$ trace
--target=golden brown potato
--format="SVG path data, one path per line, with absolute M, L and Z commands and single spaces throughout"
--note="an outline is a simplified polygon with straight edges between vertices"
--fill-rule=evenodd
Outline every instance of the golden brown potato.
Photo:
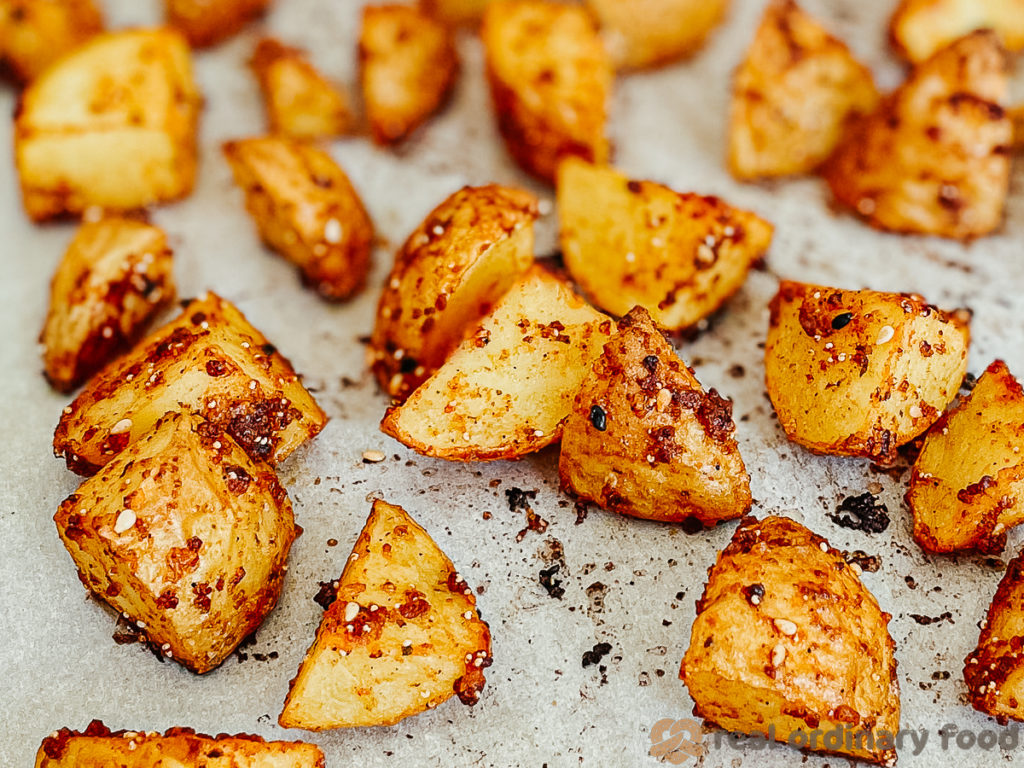
M 610 155 L 610 146 L 604 132 L 612 83 L 611 63 L 593 23 L 582 7 L 543 0 L 499 0 L 488 5 L 481 34 L 485 48 L 487 71 L 499 129 L 512 156 L 525 170 L 544 180 L 554 181 L 559 160 L 567 156 L 578 156 L 595 163 L 606 163 Z
M 560 165 L 557 187 L 561 246 L 568 271 L 598 307 L 620 316 L 638 304 L 648 310 L 658 324 L 671 330 L 688 328 L 715 311 L 741 287 L 752 265 L 763 257 L 772 239 L 773 226 L 752 213 L 733 208 L 716 198 L 678 192 L 653 182 L 631 180 L 612 168 L 593 166 L 572 157 Z
M 781 424 L 789 439 L 815 452 L 843 456 L 863 456 L 882 463 L 894 462 L 897 448 L 923 433 L 938 419 L 957 392 L 965 374 L 970 333 L 965 312 L 948 313 L 926 303 L 921 296 L 841 289 L 784 281 L 773 299 L 765 352 L 767 390 Z
M 271 131 L 289 138 L 310 140 L 334 137 L 348 133 L 352 128 L 353 118 L 346 94 L 320 74 L 310 63 L 304 51 L 284 45 L 272 38 L 263 38 L 259 42 L 249 63 L 260 85 Z
M 129 348 L 156 313 L 174 298 L 173 255 L 163 231 L 145 223 L 119 218 L 109 218 L 81 225 L 56 271 L 51 286 L 50 306 L 41 338 L 44 348 L 45 377 L 56 389 L 68 393 L 124 350 Z
M 694 714 L 730 732 L 757 733 L 785 742 L 794 731 L 802 731 L 802 748 L 832 752 L 886 765 L 896 762 L 894 738 L 899 730 L 900 702 L 893 641 L 887 627 L 890 618 L 858 579 L 857 571 L 826 540 L 784 516 L 760 520 L 745 518 L 709 573 L 680 673 L 695 703 Z M 822 737 L 840 727 L 845 738 L 831 745 Z
M 729 129 L 729 167 L 734 176 L 740 180 L 808 173 L 813 171 L 831 155 L 851 117 L 872 112 L 879 100 L 871 72 L 855 59 L 845 44 L 832 36 L 792 0 L 773 0 L 768 6 L 745 60 L 738 69 L 734 78 Z
M 10 69 L 16 78 L 23 82 L 31 81 L 56 60 L 103 29 L 103 18 L 93 0 L 0 0 L 0 64 Z
M 333 603 L 326 610 L 315 639 L 292 684 L 279 720 L 281 726 L 311 730 L 392 724 L 435 707 L 457 694 L 464 704 L 475 705 L 485 684 L 484 669 L 491 664 L 489 627 L 478 615 L 474 594 L 427 532 L 402 508 L 377 500 L 340 578 Z
M 148 434 L 157 420 L 170 411 L 191 409 L 219 428 L 224 428 L 249 455 L 276 465 L 322 429 L 327 418 L 284 356 L 229 302 L 212 293 L 188 303 L 180 317 L 144 338 L 130 353 L 109 365 L 93 378 L 72 404 L 65 408 L 54 435 L 55 454 L 66 459 L 69 469 L 83 475 L 93 474 L 131 444 Z
M 322 298 L 335 302 L 349 298 L 363 287 L 370 266 L 374 233 L 372 223 L 357 192 L 344 172 L 325 151 L 306 143 L 281 137 L 261 137 L 226 142 L 223 148 L 238 184 L 246 192 L 246 207 L 255 220 L 262 239 L 268 246 L 299 267 L 304 283 L 315 289 Z
M 193 80 L 188 46 L 182 37 L 169 29 L 119 31 L 97 35 L 45 71 L 24 92 L 15 123 L 15 155 L 25 210 L 36 222 L 63 214 L 78 215 L 92 206 L 120 212 L 186 196 L 192 189 L 196 168 L 196 129 L 200 97 Z
M 452 460 L 470 461 L 518 458 L 558 441 L 576 393 L 613 330 L 613 321 L 585 303 L 561 279 L 535 266 L 507 292 L 474 332 L 470 333 L 444 364 L 403 403 L 388 409 L 380 428 L 420 454 Z
M 487 6 L 493 0 L 419 0 L 418 6 L 425 12 L 437 19 L 450 26 L 473 26 L 478 25 L 482 18 Z
M 189 413 L 169 413 L 83 484 L 60 505 L 54 520 L 84 585 L 138 627 L 159 652 L 200 674 L 219 666 L 273 609 L 280 593 L 288 552 L 296 534 L 291 505 L 274 472 L 266 464 L 252 460 L 226 431 Z
M 399 250 L 378 305 L 376 321 L 370 345 L 373 370 L 383 390 L 401 402 L 444 363 L 451 351 L 461 342 L 467 329 L 480 320 L 533 262 L 533 222 L 538 217 L 537 200 L 532 194 L 515 188 L 491 185 L 462 188 L 433 210 Z
M 923 548 L 932 552 L 950 552 L 967 549 L 990 553 L 1000 553 L 1005 547 L 1007 529 L 1024 522 L 1024 456 L 1021 452 L 1024 444 L 1024 388 L 1010 373 L 1003 361 L 997 359 L 980 378 L 972 392 L 955 410 L 942 417 L 927 434 L 911 475 L 907 501 L 914 516 L 914 537 Z
M 448 27 L 413 6 L 391 4 L 378 6 L 364 6 L 359 44 L 359 54 L 364 104 L 374 140 L 381 145 L 395 143 L 407 137 L 443 104 L 455 81 L 458 70 L 458 60 L 451 31 Z
M 901 0 L 890 22 L 890 37 L 898 51 L 912 62 L 920 62 L 963 35 L 986 28 L 995 30 L 1007 47 L 1014 51 L 1024 49 L 1024 0 Z
M 854 120 L 831 158 L 822 169 L 837 201 L 852 209 L 878 229 L 968 239 L 992 232 L 1001 225 L 1009 179 L 1012 124 L 1001 104 L 1007 98 L 1007 58 L 994 33 L 980 31 L 958 41 L 918 66 L 900 89 L 883 99 L 877 112 Z
M 690 55 L 702 46 L 710 32 L 720 24 L 729 6 L 729 0 L 586 0 L 587 5 L 596 17 L 601 27 L 606 46 L 616 66 L 623 69 L 635 69 L 659 65 Z
M 171 728 L 165 734 L 122 731 L 113 732 L 96 719 L 82 733 L 63 728 L 44 739 L 36 758 L 35 768 L 86 768 L 90 766 L 117 766 L 121 768 L 241 768 L 324 768 L 324 757 L 318 746 L 299 742 L 265 741 L 257 736 L 245 734 L 212 737 L 196 733 L 189 728 Z
M 200 47 L 211 46 L 235 34 L 251 21 L 264 13 L 272 0 L 164 0 L 166 22 L 181 31 L 193 46 Z
M 750 481 L 736 443 L 731 401 L 723 399 L 714 388 L 706 393 L 694 375 L 660 333 L 645 310 L 637 307 L 619 322 L 619 331 L 607 344 L 575 398 L 574 407 L 564 427 L 558 471 L 563 487 L 581 498 L 625 515 L 669 522 L 697 521 L 706 526 L 744 515 L 751 507 Z

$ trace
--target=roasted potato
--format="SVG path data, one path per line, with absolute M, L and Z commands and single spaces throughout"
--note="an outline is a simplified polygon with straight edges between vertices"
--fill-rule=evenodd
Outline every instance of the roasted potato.
M 220 665 L 277 604 L 289 551 L 297 532 L 287 494 L 268 465 L 250 458 L 226 431 L 189 413 L 167 413 L 152 429 L 122 451 L 61 504 L 53 520 L 85 586 L 136 625 L 162 654 L 201 674 Z
M 450 26 L 473 26 L 478 25 L 482 18 L 487 6 L 493 0 L 419 0 L 418 5 L 425 12 L 437 19 Z
M 84 732 L 75 732 L 65 728 L 55 732 L 43 741 L 36 758 L 35 768 L 86 768 L 90 766 L 117 766 L 121 768 L 246 768 L 324 768 L 324 757 L 318 746 L 299 742 L 265 741 L 257 736 L 245 734 L 212 737 L 196 733 L 189 728 L 172 728 L 162 735 L 154 732 L 111 731 L 96 719 Z
M 167 29 L 121 31 L 99 34 L 49 68 L 25 90 L 14 125 L 15 158 L 26 212 L 36 222 L 65 214 L 79 215 L 91 206 L 116 211 L 134 210 L 187 195 L 192 189 L 196 168 L 196 129 L 200 98 L 193 79 L 188 47 L 181 35 Z
M 388 409 L 380 429 L 423 455 L 461 461 L 515 459 L 560 440 L 563 423 L 573 408 L 573 399 L 613 330 L 612 320 L 586 304 L 561 280 L 536 265 L 505 294 L 492 311 L 449 357 L 447 361 L 402 404 Z
M 54 435 L 54 454 L 65 459 L 70 470 L 89 476 L 152 430 L 153 426 L 166 412 L 191 409 L 215 426 L 225 429 L 250 456 L 276 465 L 323 428 L 327 418 L 285 357 L 229 302 L 212 293 L 188 303 L 180 317 L 147 336 L 132 352 L 107 366 L 90 381 L 73 403 L 65 408 Z
M 396 4 L 364 6 L 359 43 L 360 74 L 365 108 L 374 140 L 381 145 L 396 143 L 409 135 L 442 106 L 454 84 L 459 66 L 451 30 L 441 22 L 412 6 Z
M 1010 115 L 1014 129 L 1014 146 L 1018 149 L 1024 148 L 1024 104 L 1010 110 Z
M 466 705 L 476 704 L 485 683 L 484 669 L 491 664 L 489 627 L 478 615 L 474 594 L 432 538 L 403 508 L 376 500 L 336 588 L 335 599 L 326 610 L 315 639 L 291 685 L 279 722 L 284 727 L 314 730 L 347 727 L 392 725 L 403 719 L 435 707 L 455 695 Z
M 104 28 L 102 16 L 93 0 L 0 0 L 0 63 L 11 71 L 18 80 L 25 82 L 32 80 L 56 60 Z
M 363 287 L 370 266 L 374 232 L 372 223 L 357 192 L 344 172 L 325 151 L 309 144 L 282 137 L 265 137 L 228 141 L 223 148 L 239 186 L 246 192 L 246 208 L 254 218 L 263 241 L 272 249 L 299 267 L 304 282 L 325 299 L 335 302 L 349 298 Z
M 682 362 L 642 308 L 634 309 L 619 322 L 617 334 L 607 343 L 575 398 L 574 407 L 564 426 L 558 470 L 563 487 L 581 498 L 625 515 L 669 522 L 695 521 L 704 526 L 744 515 L 751 507 L 750 480 L 736 444 L 731 402 L 722 398 L 715 389 L 705 392 L 692 371 Z
M 963 35 L 986 28 L 995 30 L 1006 47 L 1015 51 L 1024 49 L 1024 0 L 923 0 L 901 0 L 890 22 L 890 37 L 897 50 L 912 62 L 920 62 Z
M 784 743 L 794 731 L 802 731 L 804 748 L 827 751 L 886 765 L 895 763 L 894 737 L 899 730 L 900 704 L 894 645 L 887 626 L 890 618 L 859 580 L 857 572 L 826 540 L 784 516 L 763 519 L 745 518 L 709 573 L 680 673 L 695 703 L 694 714 L 730 732 L 759 733 Z M 826 736 L 838 728 L 843 737 L 835 744 L 811 736 Z
M 481 33 L 485 48 L 487 72 L 499 129 L 512 156 L 528 172 L 544 180 L 554 181 L 559 159 L 572 155 L 597 163 L 608 162 L 611 148 L 604 132 L 612 83 L 612 69 L 609 57 L 591 20 L 582 7 L 543 0 L 499 0 L 488 5 Z
M 966 311 L 948 313 L 926 303 L 921 296 L 841 289 L 784 281 L 770 304 L 770 322 L 765 351 L 767 390 L 781 424 L 789 439 L 815 452 L 843 456 L 862 456 L 884 464 L 894 462 L 897 448 L 925 432 L 938 418 L 957 393 L 965 374 L 970 336 Z
M 1013 126 L 1001 104 L 1007 96 L 1007 57 L 993 32 L 976 32 L 941 50 L 916 68 L 904 85 L 882 100 L 877 112 L 854 120 L 832 156 L 822 169 L 837 202 L 851 208 L 877 229 L 967 239 L 990 233 L 1001 225 L 1009 178 Z
M 914 517 L 914 537 L 923 548 L 932 552 L 950 552 L 967 549 L 996 554 L 1005 548 L 1007 529 L 1024 522 L 1024 456 L 1021 452 L 1024 441 L 1024 388 L 1010 373 L 1003 361 L 997 360 L 988 367 L 969 396 L 936 423 L 925 437 L 923 445 L 912 472 L 907 500 Z
M 729 168 L 739 180 L 811 173 L 830 156 L 852 116 L 872 112 L 877 105 L 878 97 L 871 72 L 854 58 L 847 46 L 831 35 L 792 0 L 773 0 L 767 7 L 746 58 L 734 75 L 729 131 Z
M 530 193 L 514 188 L 489 185 L 461 188 L 430 213 L 399 250 L 378 305 L 376 321 L 370 345 L 373 369 L 381 388 L 401 402 L 441 365 L 467 332 L 533 263 L 533 223 L 538 215 L 537 199 Z
M 270 4 L 271 0 L 164 0 L 166 22 L 181 31 L 193 46 L 200 47 L 210 46 L 234 35 L 252 20 L 262 15 Z
M 637 69 L 664 64 L 691 54 L 702 46 L 710 32 L 720 24 L 729 6 L 729 0 L 586 0 L 586 4 L 595 16 L 601 26 L 606 46 L 615 65 L 622 69 Z
M 752 265 L 763 257 L 772 239 L 773 226 L 752 213 L 733 208 L 716 198 L 678 192 L 653 182 L 631 180 L 612 168 L 593 166 L 572 157 L 560 165 L 557 186 L 557 200 L 560 218 L 560 240 L 566 266 L 576 281 L 598 307 L 616 315 L 623 315 L 638 304 L 648 310 L 657 323 L 671 330 L 688 328 L 715 311 L 741 287 Z
M 1024 550 L 1009 563 L 995 594 L 982 627 L 977 647 L 965 660 L 964 677 L 970 702 L 974 708 L 995 718 L 1004 725 L 1011 719 L 1024 721 L 1024 658 L 1021 653 L 1024 648 Z
M 163 231 L 146 223 L 120 218 L 109 218 L 83 224 L 77 232 L 56 271 L 51 286 L 50 307 L 41 336 L 44 347 L 44 373 L 53 387 L 64 392 L 71 391 L 121 352 L 129 348 L 156 313 L 174 298 L 173 255 Z

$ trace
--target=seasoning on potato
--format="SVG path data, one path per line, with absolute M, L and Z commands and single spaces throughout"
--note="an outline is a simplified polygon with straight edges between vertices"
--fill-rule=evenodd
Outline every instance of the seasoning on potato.
M 12 72 L 16 79 L 24 83 L 34 79 L 55 61 L 103 29 L 102 15 L 94 0 L 0 0 L 0 63 Z
M 897 51 L 912 62 L 922 61 L 958 38 L 980 29 L 992 29 L 997 33 L 1006 47 L 1014 52 L 1024 49 L 1024 0 L 918 0 L 900 0 L 890 22 L 890 37 Z
M 194 47 L 206 47 L 214 45 L 236 34 L 248 23 L 263 14 L 270 5 L 271 0 L 164 0 L 166 23 L 182 32 Z

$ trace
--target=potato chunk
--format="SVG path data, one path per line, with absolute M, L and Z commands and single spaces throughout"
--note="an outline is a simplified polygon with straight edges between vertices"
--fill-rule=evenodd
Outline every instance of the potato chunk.
M 536 266 L 515 284 L 439 369 L 402 404 L 388 409 L 380 429 L 421 454 L 452 460 L 465 461 L 518 458 L 558 441 L 576 394 L 613 330 L 612 320 L 586 304 L 560 279 Z
M 990 233 L 1001 225 L 1009 180 L 1012 124 L 1001 104 L 1007 98 L 1007 57 L 993 32 L 977 32 L 958 41 L 919 65 L 900 89 L 883 99 L 877 112 L 854 120 L 823 172 L 837 202 L 851 208 L 877 229 L 967 239 Z
M 598 307 L 616 315 L 623 315 L 636 305 L 646 308 L 658 324 L 671 330 L 688 328 L 715 311 L 742 286 L 751 267 L 764 256 L 772 239 L 773 225 L 749 212 L 733 208 L 716 198 L 678 192 L 654 182 L 634 181 L 611 168 L 594 166 L 571 157 L 559 167 L 557 198 L 561 223 L 560 240 L 565 262 L 572 276 Z
M 35 768 L 85 768 L 89 766 L 117 766 L 121 768 L 241 768 L 324 768 L 324 757 L 319 747 L 301 742 L 265 741 L 258 736 L 243 734 L 233 736 L 222 734 L 216 737 L 197 734 L 189 728 L 171 728 L 165 734 L 119 731 L 113 732 L 96 719 L 81 733 L 62 728 L 44 740 L 36 756 Z
M 895 762 L 894 738 L 899 730 L 900 700 L 893 639 L 888 631 L 889 614 L 884 613 L 839 551 L 831 549 L 826 540 L 784 516 L 763 519 L 745 518 L 710 570 L 680 673 L 695 703 L 694 714 L 730 732 L 769 734 L 782 743 L 795 731 L 803 731 L 805 748 L 832 752 L 886 765 Z M 808 738 L 810 731 L 826 735 L 840 727 L 845 737 L 836 744 Z
M 705 392 L 692 371 L 682 362 L 643 309 L 637 307 L 619 322 L 619 332 L 607 344 L 583 384 L 563 432 L 559 468 L 563 488 L 602 507 L 631 516 L 669 522 L 697 521 L 699 526 L 743 516 L 751 507 L 750 480 L 736 444 L 731 402 L 722 398 L 715 389 Z
M 854 58 L 847 46 L 831 35 L 792 0 L 773 0 L 767 7 L 746 58 L 737 71 L 734 78 L 729 129 L 729 167 L 734 176 L 743 179 L 811 173 L 828 158 L 838 143 L 844 128 L 853 116 L 872 112 L 879 100 L 871 72 Z
M 1005 548 L 1007 529 L 1024 522 L 1024 456 L 1021 452 L 1024 441 L 1024 388 L 1010 373 L 1003 361 L 997 359 L 981 376 L 971 394 L 956 409 L 939 420 L 927 435 L 912 472 L 907 500 L 914 517 L 914 537 L 923 548 L 932 552 L 950 552 L 967 549 L 996 554 Z
M 538 215 L 537 200 L 532 194 L 515 188 L 491 185 L 462 188 L 433 210 L 399 250 L 378 305 L 376 322 L 371 340 L 372 368 L 383 390 L 401 402 L 441 365 L 472 325 L 479 321 L 533 262 L 534 222 Z
M 598 163 L 608 162 L 611 148 L 604 132 L 612 81 L 612 66 L 601 40 L 585 10 L 578 6 L 542 0 L 499 0 L 488 5 L 481 33 L 485 48 L 487 71 L 499 129 L 512 156 L 528 172 L 544 180 L 554 181 L 559 160 L 570 155 Z
M 35 78 L 53 62 L 103 29 L 102 15 L 93 0 L 0 0 L 0 63 L 11 70 L 15 77 L 25 83 Z
M 328 419 L 306 389 L 286 358 L 229 302 L 212 293 L 189 303 L 177 319 L 150 334 L 129 354 L 111 364 L 93 378 L 73 403 L 65 408 L 54 436 L 55 455 L 65 458 L 70 469 L 85 476 L 94 473 L 133 443 L 148 434 L 164 413 L 186 409 L 196 411 L 211 423 L 228 431 L 249 455 L 276 465 L 307 440 L 319 433 Z
M 992 29 L 997 33 L 1006 47 L 1014 51 L 1024 49 L 1024 0 L 901 0 L 890 22 L 890 37 L 899 52 L 914 63 L 922 61 L 958 38 L 979 29 Z
M 69 392 L 131 345 L 158 311 L 173 299 L 175 292 L 172 270 L 173 256 L 162 231 L 145 223 L 119 218 L 109 218 L 81 225 L 57 269 L 51 287 L 50 307 L 42 334 L 46 378 L 57 390 Z
M 193 46 L 200 47 L 210 46 L 234 35 L 252 20 L 263 14 L 270 4 L 271 0 L 164 0 L 165 12 L 167 23 L 181 31 Z
M 450 26 L 476 26 L 481 21 L 487 6 L 492 0 L 419 0 L 418 6 L 425 12 L 437 19 Z
M 246 207 L 255 220 L 261 237 L 268 246 L 299 267 L 304 282 L 325 299 L 335 302 L 349 298 L 363 287 L 370 266 L 374 233 L 372 223 L 357 192 L 344 172 L 325 151 L 311 145 L 282 137 L 266 137 L 229 141 L 224 146 L 224 153 L 231 165 L 237 183 L 246 192 Z
M 896 449 L 929 429 L 956 394 L 965 374 L 970 335 L 965 312 L 945 313 L 915 295 L 848 290 L 784 281 L 773 299 L 765 352 L 767 391 L 789 439 L 815 452 L 844 456 L 863 456 L 885 464 L 896 460 Z
M 362 89 L 366 111 L 374 140 L 382 145 L 395 143 L 407 137 L 443 104 L 453 86 L 458 70 L 458 60 L 451 31 L 447 26 L 414 7 L 406 5 L 390 4 L 378 6 L 364 6 L 359 44 Z
M 297 532 L 290 502 L 272 469 L 251 459 L 227 432 L 188 413 L 169 413 L 62 502 L 54 518 L 59 534 L 78 568 L 83 584 L 137 626 L 164 655 L 201 674 L 218 666 L 263 620 L 274 607 L 280 593 L 288 552 Z
M 293 681 L 279 720 L 281 726 L 311 730 L 392 724 L 435 707 L 457 694 L 464 704 L 475 705 L 485 684 L 484 669 L 491 664 L 489 627 L 478 615 L 474 593 L 458 574 L 449 558 L 403 508 L 376 500 L 338 583 L 335 598 L 325 613 L 313 643 Z

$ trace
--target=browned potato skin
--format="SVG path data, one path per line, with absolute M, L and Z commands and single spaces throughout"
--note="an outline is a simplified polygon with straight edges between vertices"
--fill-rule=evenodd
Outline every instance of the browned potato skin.
M 911 475 L 907 501 L 914 516 L 914 537 L 926 551 L 941 553 L 970 549 L 986 553 L 999 553 L 1006 547 L 1006 529 L 1024 522 L 1024 456 L 1021 452 L 1024 441 L 1024 389 L 1001 360 L 996 360 L 979 379 L 973 391 L 956 409 L 944 415 L 927 434 Z
M 791 731 L 819 729 L 824 734 L 840 725 L 854 731 L 854 738 L 866 731 L 892 738 L 899 730 L 900 706 L 894 644 L 887 627 L 891 615 L 884 613 L 839 552 L 830 548 L 826 540 L 786 517 L 769 517 L 761 521 L 745 517 L 709 573 L 680 673 L 695 703 L 694 714 L 726 730 L 762 734 L 775 725 L 774 739 L 785 742 Z M 854 749 L 838 753 L 889 766 L 895 761 L 896 751 L 854 742 Z
M 512 156 L 525 170 L 544 181 L 554 181 L 559 161 L 568 156 L 577 156 L 594 163 L 608 162 L 611 147 L 604 133 L 613 76 L 610 59 L 592 22 L 582 7 L 543 0 L 499 0 L 488 5 L 481 32 L 486 54 L 487 71 L 499 129 Z
M 475 705 L 485 684 L 484 669 L 491 665 L 491 640 L 488 625 L 479 618 L 474 593 L 456 571 L 450 559 L 403 508 L 376 500 L 338 583 L 334 602 L 326 610 L 314 642 L 292 684 L 279 721 L 283 727 L 317 730 L 344 727 L 393 725 L 403 719 L 436 707 L 456 694 L 465 705 Z
M 848 290 L 784 281 L 770 304 L 771 315 L 765 353 L 767 391 L 788 438 L 816 453 L 865 457 L 884 464 L 895 462 L 897 448 L 923 433 L 938 419 L 957 392 L 965 374 L 970 333 L 963 313 L 945 313 L 915 295 Z M 847 325 L 834 329 L 833 321 L 849 312 L 853 316 Z
M 28 82 L 37 76 L 56 60 L 104 28 L 102 15 L 92 0 L 0 0 L 0 64 L 7 67 L 18 81 Z
M 186 768 L 324 768 L 324 757 L 318 746 L 300 742 L 264 741 L 261 737 L 247 734 L 210 736 L 199 734 L 188 728 L 171 728 L 162 735 L 155 732 L 112 731 L 96 719 L 82 733 L 63 728 L 43 740 L 36 757 L 35 768 L 84 768 L 88 766 L 117 766 L 121 768 L 152 768 L 169 764 Z
M 854 115 L 870 113 L 876 106 L 878 97 L 871 72 L 854 58 L 844 43 L 832 36 L 792 0 L 774 0 L 767 7 L 746 58 L 735 74 L 729 128 L 729 168 L 737 179 L 751 179 L 810 173 L 826 160 L 835 148 L 847 123 Z
M 194 47 L 206 47 L 214 45 L 234 35 L 252 20 L 264 14 L 272 0 L 165 0 L 165 14 L 167 23 L 180 30 Z
M 855 211 L 875 228 L 901 233 L 929 234 L 964 240 L 991 233 L 1001 225 L 1009 181 L 1010 164 L 1009 149 L 1013 140 L 1012 123 L 1001 105 L 1007 99 L 1008 67 L 1005 51 L 992 31 L 983 31 L 964 37 L 917 66 L 904 85 L 882 100 L 878 111 L 854 121 L 822 171 L 837 202 Z
M 51 386 L 63 392 L 70 392 L 118 354 L 128 349 L 151 319 L 174 298 L 173 255 L 163 231 L 146 223 L 116 217 L 82 224 L 58 267 L 51 284 L 50 307 L 41 337 L 44 348 L 44 373 Z
M 487 6 L 492 0 L 419 0 L 418 6 L 426 13 L 452 27 L 463 26 L 477 26 L 481 21 Z
M 715 389 L 705 392 L 692 371 L 682 362 L 643 309 L 637 307 L 618 323 L 619 332 L 607 344 L 576 397 L 574 407 L 563 430 L 559 468 L 562 487 L 582 498 L 621 514 L 667 522 L 698 521 L 703 527 L 744 515 L 751 507 L 750 481 L 736 442 L 731 402 L 722 398 Z
M 407 137 L 443 105 L 455 81 L 459 66 L 451 29 L 413 6 L 390 4 L 377 6 L 364 6 L 359 44 L 359 55 L 364 102 L 373 138 L 380 145 L 394 144 Z
M 246 192 L 246 207 L 255 220 L 261 237 L 268 246 L 299 267 L 304 282 L 327 301 L 342 301 L 351 297 L 363 287 L 370 266 L 374 231 L 372 222 L 357 192 L 344 172 L 325 151 L 306 143 L 277 136 L 228 141 L 223 148 L 238 184 Z
M 531 193 L 511 187 L 489 185 L 481 187 L 463 187 L 433 210 L 400 248 L 378 304 L 375 327 L 370 341 L 371 367 L 382 389 L 401 403 L 443 363 L 461 341 L 467 329 L 480 320 L 533 262 L 533 222 L 538 216 L 537 199 Z
M 227 433 L 189 413 L 168 413 L 146 435 L 129 446 L 63 502 L 54 517 L 60 536 L 78 568 L 82 583 L 136 625 L 161 652 L 200 675 L 218 666 L 263 620 L 274 607 L 280 593 L 288 552 L 297 532 L 287 494 L 268 465 L 252 460 Z M 138 521 L 124 531 L 116 527 L 125 509 L 133 511 Z
M 598 307 L 620 317 L 638 304 L 648 310 L 658 324 L 673 331 L 689 328 L 721 307 L 741 287 L 751 267 L 763 257 L 772 241 L 773 225 L 750 212 L 733 208 L 717 198 L 678 192 L 655 182 L 631 180 L 612 168 L 595 166 L 570 157 L 558 169 L 557 198 L 560 220 L 560 241 L 566 266 L 576 281 Z
M 958 38 L 979 29 L 992 28 L 1010 51 L 1024 50 L 1024 0 L 974 0 L 967 4 L 953 0 L 901 0 L 890 21 L 890 39 L 898 52 L 912 62 L 920 62 Z
M 73 403 L 65 408 L 54 435 L 55 456 L 64 457 L 70 470 L 89 476 L 147 433 L 166 412 L 190 408 L 215 426 L 226 429 L 250 456 L 276 465 L 320 431 L 328 419 L 282 354 L 229 302 L 212 293 L 189 303 L 179 317 L 151 334 L 126 355 L 106 367 L 90 381 Z

